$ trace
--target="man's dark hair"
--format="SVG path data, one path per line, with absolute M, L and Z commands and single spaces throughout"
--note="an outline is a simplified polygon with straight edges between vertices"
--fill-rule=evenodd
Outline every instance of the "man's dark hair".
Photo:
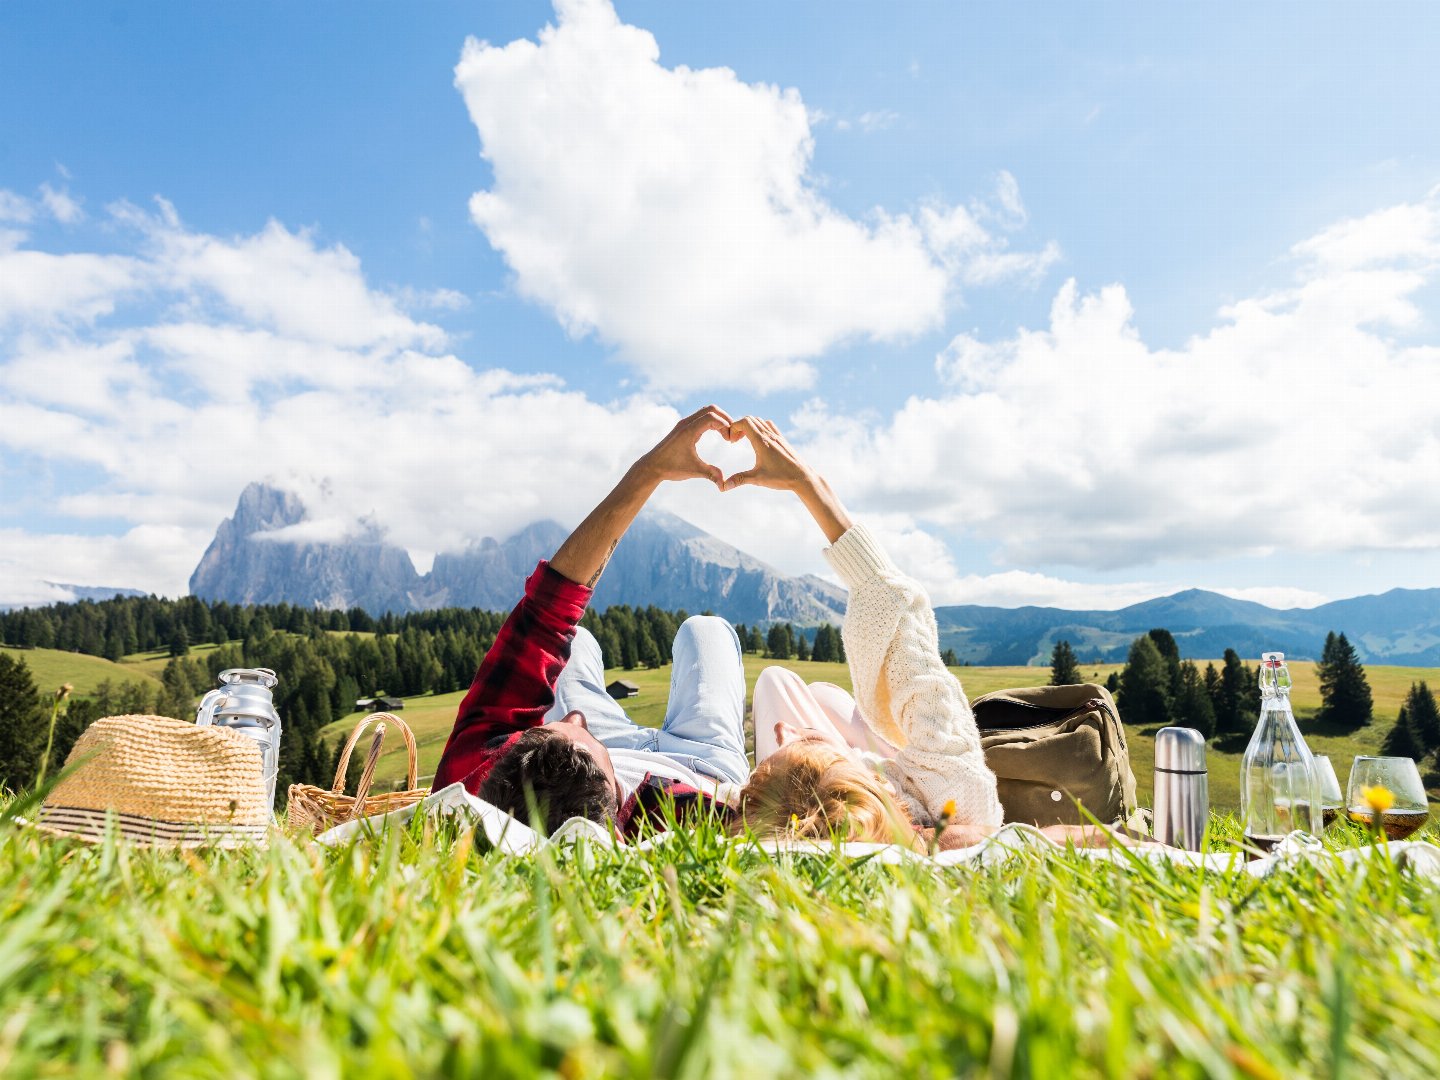
M 563 735 L 542 726 L 526 731 L 506 753 L 502 755 L 479 788 L 478 796 L 527 824 L 531 821 L 531 799 L 538 808 L 546 833 L 553 833 L 569 818 L 577 816 L 603 823 L 617 815 L 618 805 L 613 785 L 592 754 Z

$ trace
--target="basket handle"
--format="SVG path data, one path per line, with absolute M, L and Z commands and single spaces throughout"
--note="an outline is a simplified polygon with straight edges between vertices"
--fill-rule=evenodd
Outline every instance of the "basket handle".
M 337 771 L 331 791 L 338 794 L 343 792 L 346 773 L 354 748 L 364 731 L 373 723 L 379 723 L 382 735 L 387 726 L 392 724 L 398 727 L 405 742 L 408 756 L 407 777 L 407 789 L 417 788 L 418 772 L 418 751 L 413 732 L 401 718 L 392 713 L 379 712 L 367 715 L 356 726 L 346 741 L 337 764 Z
M 381 722 L 376 725 L 370 748 L 368 752 L 363 772 L 357 786 L 357 794 L 349 816 L 353 819 L 363 818 L 366 798 L 372 783 L 375 770 L 383 744 L 386 731 L 386 724 Z

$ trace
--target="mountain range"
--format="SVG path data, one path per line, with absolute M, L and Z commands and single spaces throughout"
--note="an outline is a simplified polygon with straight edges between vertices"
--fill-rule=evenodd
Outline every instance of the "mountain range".
M 1048 664 L 1053 645 L 1067 639 L 1083 662 L 1123 662 L 1133 638 L 1153 628 L 1169 628 L 1185 657 L 1218 658 L 1226 648 L 1234 648 L 1243 658 L 1256 659 L 1265 651 L 1280 651 L 1293 658 L 1317 659 L 1328 631 L 1345 632 L 1364 660 L 1399 665 L 1440 666 L 1440 589 L 1411 590 L 1395 589 L 1383 594 L 1335 601 L 1310 609 L 1277 609 L 1203 590 L 1193 589 L 1116 610 L 1080 611 L 1044 607 L 1000 608 L 970 605 L 940 607 L 935 610 L 942 648 L 953 648 L 960 659 L 975 664 Z
M 1083 662 L 1122 661 L 1133 638 L 1154 627 L 1169 628 L 1187 657 L 1213 658 L 1232 647 L 1249 660 L 1274 649 L 1296 658 L 1316 658 L 1329 630 L 1345 631 L 1365 661 L 1428 666 L 1440 665 L 1440 589 L 1402 590 L 1332 602 L 1315 608 L 1282 610 L 1195 589 L 1114 610 L 1082 611 L 1043 607 L 940 606 L 935 612 L 942 645 L 967 663 L 996 665 L 1044 664 L 1056 640 L 1069 640 Z M 428 574 L 418 574 L 407 551 L 389 543 L 375 526 L 341 542 L 295 542 L 273 534 L 307 520 L 305 507 L 295 495 L 258 482 L 244 489 L 233 516 L 222 523 L 189 582 L 193 595 L 238 603 L 289 603 L 326 608 L 361 607 L 374 614 L 458 606 L 505 610 L 513 606 L 537 560 L 551 556 L 568 533 L 559 523 L 541 520 L 502 541 L 485 537 L 458 552 L 439 552 Z M 804 626 L 843 621 L 845 590 L 816 576 L 790 577 L 671 514 L 648 510 L 636 521 L 615 552 L 593 599 L 597 609 L 620 604 L 715 612 L 737 623 L 788 621 Z
M 273 534 L 306 521 L 306 509 L 294 494 L 254 482 L 243 491 L 233 516 L 223 522 L 189 580 L 192 595 L 238 603 L 288 603 L 332 609 L 358 606 L 372 613 L 418 611 L 450 606 L 509 610 L 522 594 L 524 580 L 540 559 L 552 556 L 569 531 L 554 521 L 538 521 L 503 541 L 486 537 L 457 552 L 438 552 L 428 574 L 418 574 L 407 551 L 389 543 L 373 526 L 341 542 L 291 541 Z M 647 511 L 638 518 L 612 556 L 593 600 L 599 610 L 620 603 L 713 612 L 739 623 L 786 621 L 807 625 L 842 620 L 845 590 L 814 576 L 790 577 L 667 512 Z

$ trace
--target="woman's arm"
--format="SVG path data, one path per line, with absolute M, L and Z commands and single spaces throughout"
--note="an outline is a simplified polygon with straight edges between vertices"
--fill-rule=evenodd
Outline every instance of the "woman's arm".
M 743 437 L 749 441 L 756 456 L 756 465 L 749 470 L 734 474 L 724 482 L 722 490 L 729 491 L 744 484 L 794 492 L 805 506 L 830 543 L 836 543 L 851 527 L 851 520 L 842 503 L 826 481 L 802 460 L 771 421 L 750 416 L 732 423 L 728 437 L 731 442 Z
M 725 490 L 748 484 L 795 492 L 831 543 L 825 556 L 849 589 L 843 636 L 859 709 L 877 732 L 901 749 L 886 765 L 887 773 L 917 825 L 939 820 L 947 803 L 954 802 L 954 825 L 998 826 L 1003 821 L 994 775 L 985 763 L 973 714 L 958 681 L 942 663 L 933 612 L 922 586 L 900 572 L 864 526 L 855 526 L 830 486 L 802 460 L 771 422 L 747 416 L 733 425 L 730 434 L 746 437 L 756 452 L 756 466 L 729 479 Z

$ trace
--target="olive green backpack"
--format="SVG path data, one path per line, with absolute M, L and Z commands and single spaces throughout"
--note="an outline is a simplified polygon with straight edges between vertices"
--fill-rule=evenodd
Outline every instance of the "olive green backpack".
M 1090 823 L 1090 816 L 1105 824 L 1126 820 L 1136 807 L 1136 789 L 1125 734 L 1112 696 L 1098 683 L 1003 690 L 984 695 L 971 702 L 987 764 L 996 775 L 1005 821 L 1041 825 Z M 1077 800 L 1086 810 L 1084 814 L 1076 807 Z

